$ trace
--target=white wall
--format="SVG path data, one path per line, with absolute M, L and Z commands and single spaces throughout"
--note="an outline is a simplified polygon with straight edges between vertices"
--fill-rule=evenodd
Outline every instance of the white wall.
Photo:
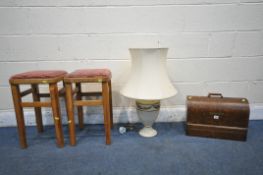
M 12 100 L 8 83 L 8 78 L 13 74 L 34 69 L 64 69 L 70 71 L 79 68 L 100 68 L 107 67 L 111 69 L 113 74 L 113 81 L 115 121 L 137 121 L 133 108 L 129 108 L 133 103 L 119 94 L 119 90 L 125 81 L 125 74 L 129 66 L 130 55 L 127 48 L 134 47 L 169 47 L 168 62 L 168 69 L 171 79 L 179 92 L 177 96 L 163 102 L 163 109 L 158 121 L 177 121 L 185 118 L 184 107 L 186 95 L 205 95 L 209 92 L 220 92 L 227 96 L 240 96 L 249 98 L 252 110 L 251 119 L 263 118 L 263 0 L 93 0 L 89 1 L 83 0 L 0 0 L 0 126 L 15 125 L 15 119 L 13 111 Z M 100 122 L 99 115 L 97 119 L 86 119 L 90 122 Z M 33 112 L 26 110 L 29 118 Z M 99 111 L 94 110 L 94 116 Z M 30 124 L 34 120 L 28 119 Z

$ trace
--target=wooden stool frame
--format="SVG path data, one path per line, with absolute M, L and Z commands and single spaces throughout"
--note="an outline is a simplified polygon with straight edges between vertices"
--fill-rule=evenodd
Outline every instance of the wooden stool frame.
M 83 115 L 83 106 L 97 106 L 102 105 L 103 107 L 104 119 L 104 124 L 106 139 L 106 143 L 107 145 L 111 144 L 111 129 L 113 126 L 112 97 L 111 82 L 111 80 L 102 77 L 82 78 L 73 78 L 65 77 L 64 80 L 66 91 L 67 110 L 68 116 L 69 131 L 70 143 L 72 146 L 76 145 L 75 120 L 74 122 L 74 106 L 77 106 L 77 110 L 79 123 L 79 128 L 82 129 L 84 128 Z M 100 92 L 82 92 L 81 85 L 81 83 L 101 83 L 102 85 L 102 91 Z M 89 100 L 82 100 L 83 95 L 84 96 L 101 96 L 102 98 L 103 99 Z M 73 91 L 72 85 L 74 84 L 76 85 L 74 90 Z M 75 93 L 76 94 L 76 98 L 74 100 L 74 98 Z
M 53 117 L 55 126 L 56 138 L 56 142 L 58 147 L 64 147 L 64 138 L 62 128 L 61 120 L 61 116 L 59 100 L 59 95 L 63 95 L 64 88 L 58 91 L 57 83 L 63 80 L 64 76 L 57 76 L 59 77 L 44 79 L 45 78 L 33 79 L 10 79 L 9 81 L 11 88 L 16 117 L 19 137 L 20 147 L 23 148 L 27 148 L 26 133 L 23 108 L 26 107 L 34 107 L 35 114 L 37 127 L 38 132 L 40 133 L 44 131 L 43 127 L 42 118 L 41 107 L 51 107 L 52 109 Z M 39 84 L 49 84 L 49 93 L 39 93 Z M 22 97 L 32 93 L 33 102 L 22 102 Z M 21 92 L 20 85 L 31 85 L 31 88 L 28 89 Z M 51 100 L 48 102 L 41 102 L 40 99 L 42 97 L 50 97 Z

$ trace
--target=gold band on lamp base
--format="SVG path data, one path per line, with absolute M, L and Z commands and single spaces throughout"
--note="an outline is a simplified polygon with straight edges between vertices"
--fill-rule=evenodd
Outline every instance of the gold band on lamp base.
M 136 103 L 137 113 L 140 120 L 143 123 L 144 127 L 139 132 L 140 135 L 144 137 L 153 137 L 157 135 L 157 131 L 151 127 L 157 118 L 159 114 L 160 108 L 160 101 L 158 100 L 136 100 Z

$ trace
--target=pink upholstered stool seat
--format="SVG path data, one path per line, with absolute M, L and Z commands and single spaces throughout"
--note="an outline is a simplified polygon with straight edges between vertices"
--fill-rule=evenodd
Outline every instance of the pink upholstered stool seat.
M 32 71 L 16 74 L 11 77 L 11 79 L 32 79 L 45 78 L 43 79 L 48 78 L 52 78 L 65 75 L 66 73 L 67 75 L 67 72 L 62 70 L 40 70 L 38 71 Z
M 47 83 L 57 82 L 57 79 L 60 79 L 64 77 L 67 73 L 66 71 L 60 70 L 37 70 L 35 71 L 31 71 L 17 74 L 13 75 L 10 79 L 10 82 L 15 83 L 31 83 L 31 81 L 37 81 L 37 83 Z
M 68 74 L 65 78 L 67 79 L 68 78 L 81 78 L 88 79 L 86 78 L 96 79 L 96 78 L 100 79 L 103 78 L 101 79 L 106 79 L 110 80 L 111 78 L 111 71 L 108 69 L 78 69 L 73 72 Z

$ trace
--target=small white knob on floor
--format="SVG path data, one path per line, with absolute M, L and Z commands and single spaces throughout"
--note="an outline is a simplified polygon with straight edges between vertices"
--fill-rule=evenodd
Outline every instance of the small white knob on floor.
M 126 133 L 126 128 L 122 126 L 120 127 L 119 128 L 119 133 L 122 134 Z

